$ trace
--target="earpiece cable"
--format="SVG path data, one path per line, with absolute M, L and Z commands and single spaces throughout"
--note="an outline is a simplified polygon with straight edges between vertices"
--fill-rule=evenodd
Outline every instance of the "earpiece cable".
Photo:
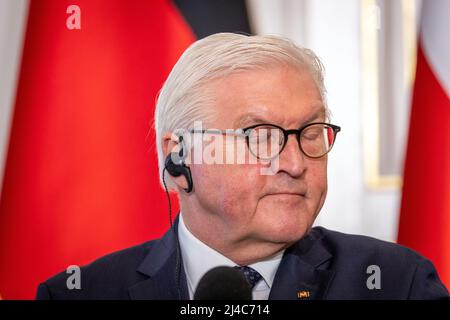
M 170 227 L 174 233 L 176 240 L 176 267 L 175 274 L 177 289 L 179 300 L 182 300 L 180 285 L 180 281 L 181 261 L 181 255 L 178 235 L 176 231 L 174 228 L 172 220 L 172 207 L 170 197 L 170 195 L 168 191 L 167 185 L 165 181 L 165 176 L 166 168 L 163 169 L 162 179 L 166 195 L 167 195 L 168 202 L 168 206 Z

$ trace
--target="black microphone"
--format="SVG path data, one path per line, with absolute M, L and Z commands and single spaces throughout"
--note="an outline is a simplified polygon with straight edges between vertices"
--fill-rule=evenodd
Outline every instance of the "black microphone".
M 252 288 L 241 271 L 233 267 L 222 266 L 216 267 L 210 270 L 201 278 L 194 294 L 194 300 L 252 300 Z

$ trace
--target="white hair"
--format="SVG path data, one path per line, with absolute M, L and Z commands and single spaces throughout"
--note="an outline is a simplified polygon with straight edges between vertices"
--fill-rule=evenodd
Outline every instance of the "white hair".
M 270 35 L 264 36 L 253 36 L 231 33 L 217 33 L 195 42 L 184 52 L 173 68 L 157 97 L 154 119 L 154 126 L 156 133 L 156 142 L 160 179 L 161 183 L 165 160 L 162 145 L 162 138 L 165 133 L 183 129 L 191 128 L 194 121 L 200 121 L 207 122 L 214 119 L 214 96 L 206 90 L 208 84 L 211 80 L 221 78 L 243 70 L 265 70 L 270 67 L 281 65 L 287 65 L 309 71 L 320 93 L 328 119 L 329 113 L 326 102 L 326 92 L 324 84 L 324 69 L 322 63 L 312 50 L 297 46 L 290 40 L 283 37 Z M 169 189 L 175 189 L 169 178 L 166 182 Z

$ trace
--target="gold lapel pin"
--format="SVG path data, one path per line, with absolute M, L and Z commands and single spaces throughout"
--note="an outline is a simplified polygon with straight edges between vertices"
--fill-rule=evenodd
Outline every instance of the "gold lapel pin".
M 300 300 L 301 299 L 309 298 L 310 296 L 310 291 L 304 290 L 300 291 L 297 292 L 297 296 Z

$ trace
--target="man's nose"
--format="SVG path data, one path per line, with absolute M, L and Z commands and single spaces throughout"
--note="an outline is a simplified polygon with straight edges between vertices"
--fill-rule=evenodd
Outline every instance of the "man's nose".
M 287 173 L 293 177 L 297 177 L 301 176 L 306 169 L 305 162 L 305 155 L 301 150 L 297 139 L 295 135 L 289 135 L 285 147 L 279 155 L 279 167 L 278 172 L 283 171 Z

